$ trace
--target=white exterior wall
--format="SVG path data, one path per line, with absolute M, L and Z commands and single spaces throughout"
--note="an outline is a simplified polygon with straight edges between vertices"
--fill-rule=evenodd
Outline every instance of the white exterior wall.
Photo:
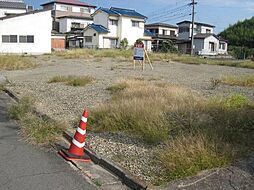
M 204 39 L 195 39 L 194 43 L 195 45 L 195 52 L 196 52 L 200 55 L 218 55 L 219 51 L 219 40 L 213 36 L 209 36 L 211 37 L 208 37 Z M 213 42 L 215 44 L 215 48 L 213 52 L 211 50 L 209 44 L 209 42 Z
M 61 18 L 59 22 L 59 30 L 61 33 L 65 33 L 71 31 L 71 26 L 73 22 L 80 23 L 80 24 L 84 24 L 84 28 L 89 24 L 93 23 L 93 21 L 91 20 L 78 19 L 68 18 Z
M 183 27 L 187 27 L 189 28 L 189 32 L 179 33 L 178 35 L 179 39 L 186 39 L 186 40 L 191 38 L 192 26 L 192 24 L 190 23 L 184 23 L 178 26 L 180 27 L 178 28 Z M 211 31 L 212 34 L 214 32 L 214 28 L 212 27 L 210 27 L 199 25 L 194 24 L 194 35 L 196 35 L 198 33 L 206 33 L 206 29 L 212 30 Z
M 82 13 L 81 10 L 81 8 L 87 8 L 89 7 L 79 6 L 69 5 L 57 3 L 55 3 L 55 10 L 61 11 L 65 11 L 61 9 L 61 6 L 65 6 L 72 7 L 72 12 L 78 13 Z M 90 14 L 94 13 L 95 11 L 95 9 L 94 8 L 90 8 Z M 89 13 L 88 11 L 87 13 Z
M 130 46 L 135 44 L 133 43 L 135 43 L 137 39 L 145 37 L 144 36 L 144 25 L 145 27 L 144 21 L 143 19 L 139 19 L 126 17 L 120 17 L 120 21 L 121 25 L 119 26 L 120 28 L 121 33 L 119 37 L 119 41 L 120 41 L 125 38 L 127 38 Z M 138 27 L 133 27 L 132 24 L 132 20 L 139 21 L 140 21 L 140 26 Z
M 119 18 L 114 16 L 109 16 L 108 21 L 108 27 L 106 27 L 110 30 L 110 34 L 109 32 L 108 36 L 113 37 L 118 37 L 119 35 L 119 27 L 120 29 L 119 25 Z M 111 25 L 109 22 L 110 19 L 115 20 L 117 20 L 118 21 L 118 25 Z
M 6 13 L 9 14 L 17 14 L 24 13 L 27 11 L 24 9 L 6 9 L 0 8 L 0 18 L 3 17 L 7 16 L 5 15 Z
M 166 35 L 170 35 L 170 31 L 174 31 L 176 36 L 178 32 L 178 29 L 176 28 L 160 27 L 159 28 L 159 34 L 162 35 L 163 35 L 163 30 L 166 30 Z
M 206 33 L 207 28 L 209 30 L 211 30 L 211 33 L 214 33 L 214 28 L 213 27 L 201 26 L 201 33 Z
M 118 17 L 114 16 L 110 16 L 106 13 L 102 11 L 98 11 L 93 17 L 94 18 L 94 22 L 95 24 L 99 24 L 109 29 L 110 32 L 106 34 L 99 34 L 98 40 L 98 47 L 101 48 L 110 48 L 110 42 L 109 38 L 114 38 L 118 39 L 118 47 L 120 43 L 124 38 L 127 38 L 129 45 L 130 46 L 134 45 L 137 39 L 141 39 L 148 40 L 148 50 L 151 50 L 151 37 L 145 37 L 144 34 L 144 28 L 145 26 L 144 19 L 125 17 L 122 16 Z M 118 24 L 117 26 L 109 24 L 109 19 L 111 19 L 118 20 Z M 141 22 L 139 27 L 133 27 L 132 24 L 132 20 Z
M 225 49 L 223 50 L 222 48 L 221 50 L 219 46 L 219 52 L 217 53 L 221 54 L 226 55 L 228 54 L 227 50 L 228 48 L 228 44 L 226 42 L 222 42 L 225 44 Z
M 36 54 L 51 53 L 51 37 L 52 23 L 51 10 L 42 12 L 15 17 L 3 20 L 0 20 L 0 53 L 16 53 L 20 54 L 21 53 Z M 34 43 L 2 43 L 2 35 L 17 35 L 19 41 L 19 35 L 34 35 Z

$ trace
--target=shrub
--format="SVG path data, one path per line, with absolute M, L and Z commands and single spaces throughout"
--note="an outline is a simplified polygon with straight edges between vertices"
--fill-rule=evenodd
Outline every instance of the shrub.
M 47 82 L 50 83 L 64 83 L 71 86 L 85 86 L 95 80 L 93 77 L 89 76 L 74 76 L 71 75 L 67 76 L 56 76 L 52 78 Z
M 174 44 L 171 40 L 166 40 L 168 41 L 164 41 L 161 45 L 161 51 L 165 53 L 170 53 L 168 52 L 172 53 L 176 53 L 177 51 L 177 49 Z
M 127 38 L 124 38 L 120 43 L 120 48 L 124 50 L 126 50 L 128 47 L 128 42 Z

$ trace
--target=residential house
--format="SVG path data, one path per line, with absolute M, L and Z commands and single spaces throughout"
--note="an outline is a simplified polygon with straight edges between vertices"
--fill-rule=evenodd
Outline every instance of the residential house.
M 61 16 L 63 17 L 59 17 L 59 32 L 62 33 L 66 33 L 72 31 L 74 31 L 80 29 L 84 29 L 88 24 L 92 24 L 93 22 L 93 18 L 90 16 Z
M 3 17 L 11 15 L 13 15 L 27 12 L 26 5 L 23 0 L 0 0 L 0 18 Z
M 41 5 L 42 6 L 44 10 L 50 10 L 52 11 L 53 23 L 53 30 L 57 31 L 58 32 L 70 32 L 71 28 L 71 26 L 79 26 L 84 28 L 90 23 L 92 19 L 90 15 L 95 11 L 96 6 L 92 5 L 76 0 L 55 0 L 47 2 Z
M 195 54 L 205 56 L 212 56 L 222 54 L 227 54 L 227 43 L 225 40 L 221 40 L 218 36 L 214 34 L 214 30 L 215 26 L 209 24 L 203 23 L 195 22 L 194 27 L 194 50 Z M 190 21 L 184 21 L 177 23 L 177 24 L 179 28 L 178 41 L 178 48 L 180 52 L 185 53 L 190 53 L 191 51 L 191 44 L 192 26 L 192 22 Z
M 153 40 L 152 44 L 154 52 L 155 51 L 159 51 L 162 43 L 168 40 L 172 40 L 170 41 L 175 42 L 177 41 L 178 30 L 178 26 L 173 25 L 165 23 L 151 23 L 153 24 L 149 24 L 145 25 L 145 28 L 150 31 L 150 32 L 154 34 L 152 38 Z
M 145 45 L 145 48 L 150 51 L 151 49 L 151 42 L 152 40 L 149 32 L 145 32 L 145 24 L 147 17 L 139 13 L 134 10 L 119 8 L 111 7 L 110 9 L 106 8 L 100 8 L 93 13 L 92 16 L 94 20 L 94 24 L 88 25 L 84 30 L 84 47 L 110 48 L 115 48 L 120 46 L 120 42 L 125 38 L 128 40 L 129 46 L 133 46 L 137 39 L 142 39 Z
M 38 11 L 33 11 L 5 17 L 0 18 L 0 53 L 4 53 L 33 54 L 38 54 L 51 53 L 51 40 L 52 22 L 51 11 L 37 10 Z

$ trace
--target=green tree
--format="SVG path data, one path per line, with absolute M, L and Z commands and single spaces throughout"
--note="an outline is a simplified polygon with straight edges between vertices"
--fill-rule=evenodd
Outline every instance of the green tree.
M 218 35 L 225 39 L 228 40 L 229 44 L 229 51 L 237 58 L 241 59 L 245 58 L 252 57 L 254 56 L 254 17 L 250 18 L 252 19 L 247 19 L 243 21 L 240 21 L 233 25 L 231 25 L 226 29 Z
M 177 48 L 175 47 L 173 42 L 171 40 L 167 40 L 167 41 L 162 42 L 161 47 L 161 51 L 165 53 L 170 53 L 168 52 L 175 53 L 177 52 Z

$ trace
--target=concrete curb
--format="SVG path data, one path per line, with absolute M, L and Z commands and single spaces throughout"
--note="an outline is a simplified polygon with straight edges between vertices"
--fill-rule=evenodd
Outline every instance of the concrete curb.
M 86 147 L 85 149 L 85 153 L 89 156 L 94 163 L 99 165 L 113 174 L 119 178 L 122 182 L 124 184 L 128 187 L 134 190 L 146 190 L 147 188 L 148 187 L 138 182 L 128 175 L 121 169 L 109 161 L 105 159 L 100 157 Z M 55 121 L 55 120 L 45 114 L 43 114 L 36 110 L 34 110 L 34 113 L 37 115 L 50 121 Z M 15 94 L 9 90 L 8 89 L 4 89 L 5 94 L 6 93 L 17 102 L 19 102 L 19 100 Z M 63 132 L 63 137 L 69 142 L 73 141 L 72 140 L 72 136 L 67 133 L 68 132 Z
M 122 183 L 123 183 L 130 188 L 134 190 L 143 190 L 147 189 L 147 186 L 144 185 L 139 183 L 131 177 L 128 175 L 121 169 L 109 161 L 97 155 L 92 151 L 88 148 L 86 146 L 85 151 L 85 153 L 89 156 L 94 163 L 99 165 L 101 166 L 112 173 L 120 179 L 121 179 Z M 72 137 L 67 133 L 65 131 L 63 135 L 66 140 L 71 143 L 72 139 Z

